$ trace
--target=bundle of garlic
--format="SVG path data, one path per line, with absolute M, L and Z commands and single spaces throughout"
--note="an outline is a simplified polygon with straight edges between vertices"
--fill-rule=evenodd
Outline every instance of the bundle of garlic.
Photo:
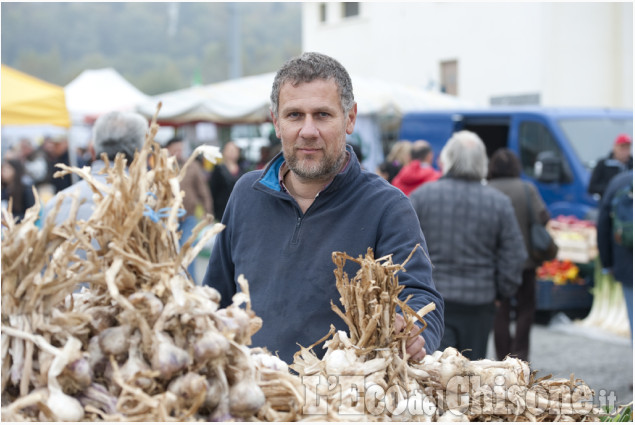
M 571 378 L 567 380 L 536 379 L 527 362 L 509 357 L 502 361 L 481 360 L 472 362 L 452 347 L 427 355 L 420 363 L 410 362 L 405 354 L 404 341 L 416 320 L 425 325 L 424 316 L 433 306 L 415 313 L 396 297 L 401 292 L 396 273 L 406 265 L 392 264 L 390 256 L 375 260 L 370 249 L 364 258 L 355 259 L 343 253 L 334 253 L 335 273 L 345 313 L 333 306 L 349 327 L 349 334 L 332 328 L 329 334 L 308 348 L 303 348 L 296 354 L 291 368 L 299 373 L 299 377 L 285 379 L 279 372 L 275 378 L 280 384 L 278 393 L 268 392 L 266 398 L 288 396 L 292 403 L 278 403 L 279 408 L 269 406 L 269 418 L 286 420 L 353 421 L 599 421 L 599 409 L 592 404 L 593 391 L 582 381 Z M 400 306 L 408 327 L 395 335 L 394 322 L 396 306 Z M 356 261 L 361 267 L 351 281 L 342 270 L 346 260 Z M 311 348 L 325 341 L 326 352 L 322 360 L 315 356 Z M 262 387 L 270 378 L 261 376 L 259 382 Z M 289 411 L 296 405 L 296 412 Z M 281 414 L 277 417 L 271 410 Z
M 3 211 L 2 266 L 2 420 L 136 421 L 253 419 L 265 402 L 265 395 L 256 382 L 256 363 L 247 347 L 261 322 L 251 309 L 247 281 L 240 278 L 241 290 L 228 308 L 219 309 L 219 293 L 208 287 L 197 286 L 187 277 L 186 267 L 215 233 L 222 230 L 222 225 L 212 226 L 193 247 L 197 233 L 213 221 L 211 216 L 201 221 L 183 248 L 178 248 L 177 220 L 184 198 L 178 183 L 187 164 L 180 170 L 174 159 L 154 142 L 157 127 L 154 120 L 145 143 L 126 171 L 125 158 L 119 157 L 105 168 L 108 184 L 104 185 L 92 176 L 89 168 L 64 167 L 58 174 L 76 173 L 91 185 L 96 210 L 87 221 L 76 220 L 77 201 L 63 225 L 55 226 L 52 217 L 47 217 L 39 230 L 35 224 L 39 212 L 37 207 L 28 211 L 24 220 L 17 224 L 7 212 Z

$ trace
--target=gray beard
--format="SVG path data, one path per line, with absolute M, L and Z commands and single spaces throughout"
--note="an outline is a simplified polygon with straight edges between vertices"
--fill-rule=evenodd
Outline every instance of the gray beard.
M 345 151 L 334 161 L 330 160 L 326 158 L 316 165 L 307 167 L 302 165 L 295 155 L 292 155 L 286 159 L 288 166 L 298 177 L 309 180 L 318 180 L 330 178 L 334 176 L 338 173 L 346 159 Z

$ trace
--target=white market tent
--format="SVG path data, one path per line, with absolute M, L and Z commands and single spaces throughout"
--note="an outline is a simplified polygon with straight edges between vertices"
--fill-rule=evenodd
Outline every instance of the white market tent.
M 198 86 L 157 95 L 137 105 L 137 111 L 148 117 L 154 116 L 158 102 L 162 103 L 158 118 L 158 122 L 174 125 L 205 121 L 220 124 L 249 123 L 261 123 L 270 120 L 269 107 L 269 98 L 275 73 L 268 73 L 202 86 Z M 384 114 L 399 115 L 410 111 L 453 107 L 468 106 L 465 102 L 453 96 L 424 90 L 414 87 L 372 78 L 352 76 L 354 96 L 358 104 L 358 114 L 362 116 Z
M 115 110 L 134 110 L 137 104 L 147 101 L 149 97 L 135 87 L 124 78 L 113 68 L 85 70 L 64 87 L 67 105 L 73 124 L 82 124 L 91 123 L 101 114 Z
M 115 110 L 122 111 L 134 111 L 137 104 L 147 101 L 149 97 L 130 83 L 113 68 L 109 68 L 85 70 L 64 87 L 67 107 L 70 114 L 72 125 L 69 134 L 69 142 L 76 147 L 85 147 L 90 139 L 92 125 L 99 115 Z
M 159 123 L 178 125 L 196 122 L 212 122 L 218 124 L 251 123 L 261 123 L 267 121 L 269 117 L 269 95 L 275 73 L 269 73 L 256 76 L 246 77 L 203 86 L 197 86 L 153 96 L 149 101 L 137 105 L 137 111 L 150 118 L 155 114 L 158 102 L 162 103 L 158 118 Z
M 175 126 L 201 122 L 211 122 L 216 124 L 261 123 L 270 121 L 270 93 L 275 73 L 268 73 L 202 86 L 198 86 L 153 96 L 148 101 L 139 103 L 136 108 L 138 112 L 149 118 L 156 114 L 157 105 L 161 101 L 161 108 L 157 117 L 158 124 Z M 392 82 L 352 75 L 353 88 L 355 99 L 358 105 L 358 114 L 354 133 L 360 138 L 365 167 L 375 169 L 376 165 L 382 162 L 384 157 L 381 141 L 380 117 L 399 117 L 406 112 L 431 109 L 457 108 L 472 105 L 467 102 L 453 96 Z

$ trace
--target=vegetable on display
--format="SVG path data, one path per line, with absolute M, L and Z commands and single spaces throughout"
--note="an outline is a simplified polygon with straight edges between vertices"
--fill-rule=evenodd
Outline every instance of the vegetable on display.
M 188 241 L 179 249 L 178 218 L 184 196 L 179 183 L 184 173 L 173 158 L 153 140 L 158 128 L 155 114 L 146 142 L 127 169 L 122 155 L 106 165 L 108 186 L 93 179 L 88 169 L 63 166 L 57 175 L 76 173 L 93 187 L 96 210 L 87 221 L 76 220 L 77 198 L 67 220 L 59 226 L 54 223 L 55 211 L 38 226 L 38 202 L 19 223 L 6 210 L 2 210 L 2 420 L 8 421 L 342 421 L 555 421 L 599 421 L 600 409 L 592 403 L 593 391 L 579 378 L 538 377 L 527 362 L 514 358 L 470 361 L 453 347 L 430 353 L 420 362 L 413 362 L 406 353 L 406 343 L 412 332 L 425 332 L 425 316 L 436 307 L 433 303 L 415 312 L 400 297 L 399 273 L 405 270 L 408 263 L 394 264 L 391 255 L 375 259 L 372 249 L 357 257 L 334 251 L 335 279 L 342 307 L 331 306 L 347 325 L 349 330 L 331 328 L 321 340 L 306 348 L 301 346 L 290 366 L 263 347 L 251 347 L 251 337 L 263 324 L 252 308 L 247 278 L 238 277 L 239 290 L 228 307 L 220 309 L 220 294 L 214 289 L 193 284 L 186 267 L 223 227 L 208 216 L 197 225 Z M 355 262 L 360 268 L 354 277 L 342 272 L 347 261 Z M 405 328 L 398 332 L 394 323 L 397 311 L 404 316 Z M 198 149 L 194 153 L 217 159 L 216 150 Z M 319 359 L 311 348 L 323 343 L 327 353 Z

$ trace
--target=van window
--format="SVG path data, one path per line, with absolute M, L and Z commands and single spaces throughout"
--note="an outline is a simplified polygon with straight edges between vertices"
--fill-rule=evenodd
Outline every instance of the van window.
M 632 136 L 633 132 L 633 119 L 604 118 L 585 118 L 583 119 L 561 119 L 558 122 L 578 157 L 587 168 L 591 170 L 595 167 L 597 160 L 608 155 L 615 139 L 621 132 Z
M 572 181 L 572 174 L 560 148 L 548 128 L 538 122 L 525 121 L 520 124 L 519 129 L 519 144 L 520 158 L 524 174 L 531 178 L 535 178 L 534 165 L 539 154 L 543 152 L 552 152 L 555 157 L 560 159 L 563 167 L 560 182 L 563 183 Z

